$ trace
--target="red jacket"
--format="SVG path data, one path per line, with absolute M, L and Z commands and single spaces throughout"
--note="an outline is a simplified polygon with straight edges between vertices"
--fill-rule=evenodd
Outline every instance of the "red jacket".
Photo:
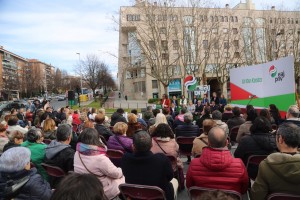
M 200 158 L 196 158 L 192 160 L 187 173 L 186 180 L 186 184 L 187 188 L 194 186 L 210 188 L 218 189 L 222 189 L 233 190 L 238 192 L 242 194 L 246 193 L 248 186 L 248 176 L 247 171 L 241 159 L 237 158 L 233 158 L 229 150 L 217 149 L 206 147 L 204 147 Z
M 170 108 L 170 99 L 162 99 L 161 102 L 162 106 L 162 110 L 164 108 Z

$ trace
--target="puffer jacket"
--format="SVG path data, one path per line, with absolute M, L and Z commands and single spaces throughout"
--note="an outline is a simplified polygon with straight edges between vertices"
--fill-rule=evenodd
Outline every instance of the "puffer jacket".
M 38 174 L 36 168 L 33 168 L 29 170 L 30 171 L 24 169 L 24 170 L 17 172 L 11 173 L 7 173 L 1 172 L 0 183 L 1 181 L 0 192 L 0 197 L 3 197 L 3 184 L 6 183 L 11 180 L 15 180 L 15 181 L 23 178 L 29 175 L 29 179 L 27 183 L 19 190 L 17 196 L 13 199 L 20 200 L 18 199 L 27 200 L 41 200 L 39 199 L 47 200 L 51 198 L 52 192 L 51 188 L 48 182 L 42 178 L 42 176 Z
M 246 166 L 249 156 L 254 155 L 267 155 L 276 152 L 277 148 L 276 143 L 275 136 L 270 133 L 251 133 L 251 135 L 247 135 L 242 138 L 234 154 L 234 157 L 242 159 L 245 165 Z M 256 165 L 249 165 L 248 170 L 249 176 L 254 177 L 257 175 L 258 170 L 258 166 Z
M 269 193 L 284 193 L 300 195 L 300 172 L 299 168 L 300 164 L 300 153 L 295 154 L 279 153 L 274 153 L 269 155 L 264 161 L 260 162 L 258 175 L 251 189 L 251 194 L 254 200 L 264 200 Z
M 187 173 L 186 180 L 186 184 L 187 188 L 194 186 L 210 188 L 222 189 L 233 190 L 243 194 L 247 191 L 248 183 L 248 178 L 247 171 L 242 161 L 238 158 L 233 158 L 229 150 L 227 149 L 216 149 L 207 147 L 203 147 L 201 158 L 196 158 L 192 160 Z

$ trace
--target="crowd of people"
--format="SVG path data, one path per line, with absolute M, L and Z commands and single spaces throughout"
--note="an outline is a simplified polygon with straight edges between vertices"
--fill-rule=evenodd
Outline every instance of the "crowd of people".
M 157 186 L 163 190 L 168 200 L 176 199 L 178 191 L 195 186 L 223 190 L 230 190 L 235 191 L 242 195 L 249 191 L 253 200 L 264 200 L 269 194 L 277 192 L 300 195 L 299 189 L 300 179 L 300 155 L 298 151 L 300 144 L 300 129 L 299 108 L 295 105 L 290 106 L 284 119 L 280 114 L 275 104 L 270 104 L 269 108 L 257 110 L 250 104 L 244 109 L 230 106 L 222 94 L 220 98 L 214 93 L 209 101 L 206 95 L 201 100 L 196 97 L 189 101 L 183 95 L 178 101 L 175 96 L 170 99 L 165 94 L 161 101 L 162 109 L 158 109 L 148 106 L 141 118 L 136 109 L 132 109 L 130 113 L 125 115 L 124 109 L 120 108 L 110 117 L 106 116 L 105 109 L 85 108 L 79 111 L 64 107 L 56 111 L 51 108 L 48 102 L 40 102 L 36 100 L 25 110 L 12 110 L 10 114 L 3 116 L 0 128 L 0 197 L 20 199 L 123 199 L 120 194 L 119 185 L 123 183 Z M 63 179 L 50 177 L 42 163 L 58 167 L 67 175 Z M 109 149 L 118 150 L 124 153 L 119 167 L 106 155 Z M 265 155 L 266 157 L 259 166 L 248 164 L 248 158 L 253 155 Z M 177 137 L 194 137 L 193 145 L 180 146 L 177 142 Z M 238 127 L 238 131 L 235 141 L 230 141 L 231 130 Z M 192 153 L 186 159 L 180 155 L 180 151 L 188 151 Z M 175 158 L 176 168 L 173 167 L 170 158 Z M 185 181 L 184 165 L 188 165 Z M 232 152 L 231 145 L 236 145 L 236 150 Z M 254 177 L 254 182 L 250 182 L 250 177 Z

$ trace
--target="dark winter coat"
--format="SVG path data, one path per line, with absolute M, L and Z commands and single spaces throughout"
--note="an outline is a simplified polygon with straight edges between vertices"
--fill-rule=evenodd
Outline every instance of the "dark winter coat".
M 113 126 L 118 122 L 122 122 L 127 123 L 126 119 L 124 118 L 126 117 L 121 116 L 123 115 L 117 112 L 115 112 L 111 117 L 111 121 L 110 125 Z
M 109 137 L 113 135 L 113 134 L 108 128 L 101 124 L 95 124 L 95 129 L 97 130 L 98 134 L 103 136 L 104 137 L 107 142 L 109 138 Z

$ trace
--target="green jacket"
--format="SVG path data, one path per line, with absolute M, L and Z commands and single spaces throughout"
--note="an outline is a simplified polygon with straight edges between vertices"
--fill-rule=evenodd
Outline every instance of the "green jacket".
M 44 161 L 45 155 L 45 149 L 47 146 L 46 144 L 40 143 L 34 143 L 27 141 L 26 141 L 22 143 L 21 146 L 29 148 L 31 152 L 31 161 L 36 167 L 38 171 L 43 177 L 44 179 L 48 180 L 48 176 L 47 173 L 41 165 Z
M 274 153 L 268 156 L 265 160 L 260 163 L 259 168 L 258 175 L 251 189 L 251 193 L 252 199 L 259 200 L 264 200 L 269 194 L 274 193 L 284 193 L 295 194 L 300 195 L 300 153 L 294 155 L 283 153 L 277 152 L 279 153 Z

